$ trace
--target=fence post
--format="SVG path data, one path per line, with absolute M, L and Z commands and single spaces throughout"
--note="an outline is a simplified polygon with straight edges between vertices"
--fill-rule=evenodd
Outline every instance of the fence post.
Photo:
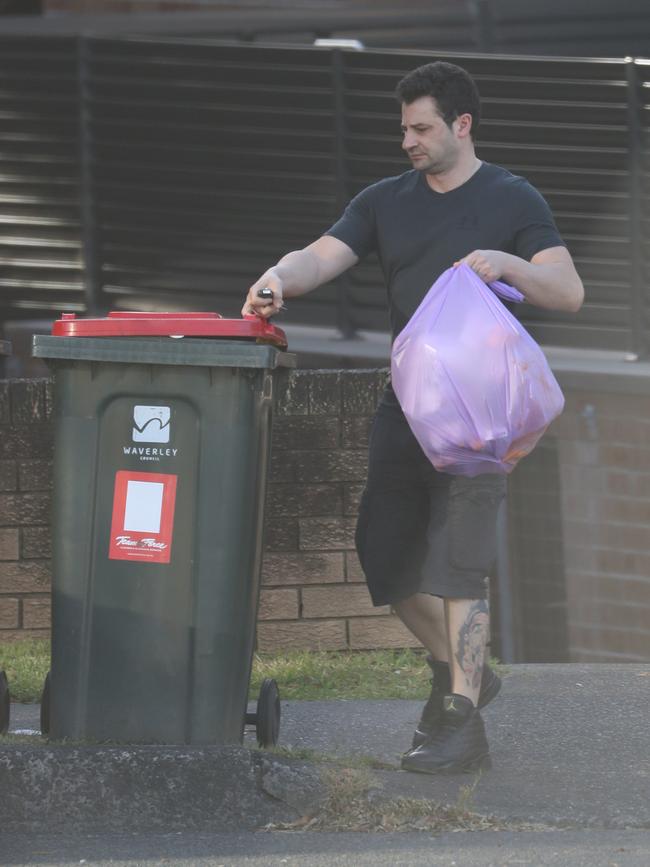
M 348 179 L 345 140 L 346 126 L 344 92 L 344 64 L 341 48 L 334 48 L 331 53 L 333 94 L 334 100 L 334 167 L 336 182 L 336 197 L 337 217 L 349 202 L 350 193 Z M 336 279 L 335 283 L 337 291 L 337 326 L 343 338 L 348 339 L 354 338 L 357 334 L 350 302 L 351 279 L 347 271 Z
M 495 46 L 494 19 L 492 5 L 492 0 L 470 0 L 469 7 L 474 17 L 474 26 L 475 40 L 478 51 L 488 53 L 494 52 Z
M 639 100 L 639 84 L 635 59 L 627 56 L 626 62 L 628 140 L 628 211 L 630 223 L 631 269 L 631 326 L 633 347 L 631 360 L 636 360 L 647 356 L 648 350 L 645 327 L 642 219 L 642 186 L 643 182 L 642 163 L 642 131 Z
M 90 108 L 91 97 L 88 79 L 89 72 L 88 63 L 90 54 L 89 39 L 82 35 L 77 38 L 77 70 L 79 109 L 80 210 L 81 226 L 81 238 L 86 305 L 87 312 L 96 315 L 106 312 L 106 306 L 102 291 L 101 264 L 99 259 L 98 242 L 98 233 L 93 170 L 94 158 Z

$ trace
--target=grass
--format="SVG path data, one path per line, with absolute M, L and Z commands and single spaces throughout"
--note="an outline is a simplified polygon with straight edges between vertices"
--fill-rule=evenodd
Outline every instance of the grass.
M 0 735 L 0 746 L 22 746 L 41 747 L 48 746 L 48 742 L 46 738 L 40 734 L 26 735 L 12 734 Z
M 0 670 L 4 669 L 8 680 L 10 693 L 13 700 L 21 702 L 39 702 L 50 663 L 50 641 L 45 639 L 27 639 L 13 642 L 0 643 Z
M 296 651 L 274 654 L 254 654 L 249 697 L 257 699 L 262 679 L 271 678 L 277 680 L 282 700 L 425 699 L 429 693 L 429 670 L 422 653 L 411 650 L 378 650 L 352 652 Z M 6 671 L 12 700 L 22 702 L 39 702 L 49 664 L 50 642 L 42 639 L 31 639 L 0 644 L 0 668 Z M 499 667 L 493 659 L 492 664 Z
M 251 683 L 252 697 L 256 697 L 262 679 L 266 677 L 276 679 L 283 699 L 317 700 L 348 699 L 426 699 L 430 689 L 428 668 L 421 653 L 410 650 L 376 650 L 378 651 L 337 652 L 292 651 L 283 654 L 265 655 L 255 655 Z
M 258 749 L 267 754 L 276 755 L 281 758 L 305 761 L 311 763 L 339 767 L 349 769 L 355 769 L 394 770 L 398 768 L 399 764 L 382 761 L 370 755 L 356 754 L 345 756 L 334 755 L 320 752 L 309 748 L 277 745 Z

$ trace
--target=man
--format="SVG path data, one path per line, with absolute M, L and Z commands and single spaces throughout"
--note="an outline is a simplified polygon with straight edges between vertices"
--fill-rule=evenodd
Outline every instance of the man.
M 486 282 L 502 280 L 518 288 L 529 303 L 549 309 L 577 312 L 583 302 L 584 289 L 545 200 L 526 180 L 476 158 L 474 140 L 480 117 L 479 94 L 471 77 L 457 65 L 437 61 L 415 69 L 398 83 L 396 94 L 402 106 L 402 144 L 414 169 L 371 185 L 353 199 L 338 222 L 313 244 L 285 256 L 251 286 L 242 312 L 268 317 L 280 311 L 284 298 L 301 295 L 336 277 L 374 250 L 378 253 L 387 285 L 393 338 L 400 332 L 440 273 L 463 260 Z M 489 630 L 486 577 L 496 554 L 496 513 L 505 493 L 505 478 L 491 473 L 470 478 L 437 472 L 422 453 L 389 385 L 380 403 L 371 431 L 368 478 L 361 502 L 356 537 L 357 549 L 374 605 L 390 604 L 407 627 L 429 651 L 428 661 L 433 673 L 431 694 L 402 765 L 406 769 L 430 773 L 465 771 L 489 765 L 489 749 L 479 709 L 497 695 L 501 681 L 483 661 Z M 272 301 L 259 297 L 260 288 L 272 289 Z

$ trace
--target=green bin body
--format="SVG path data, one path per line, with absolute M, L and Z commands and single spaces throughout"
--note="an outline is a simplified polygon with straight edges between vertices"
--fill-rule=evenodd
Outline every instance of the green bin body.
M 264 495 L 269 457 L 274 380 L 280 367 L 292 365 L 292 357 L 272 346 L 243 340 L 157 337 L 63 337 L 35 336 L 34 355 L 46 359 L 54 371 L 55 442 L 53 520 L 52 652 L 49 719 L 50 737 L 156 743 L 240 743 L 242 739 L 255 634 L 261 563 Z

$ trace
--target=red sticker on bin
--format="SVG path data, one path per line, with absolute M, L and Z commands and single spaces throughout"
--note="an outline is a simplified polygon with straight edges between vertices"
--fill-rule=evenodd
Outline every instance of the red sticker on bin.
M 160 563 L 170 563 L 177 479 L 177 475 L 126 471 L 117 471 L 115 481 L 109 554 L 109 559 L 142 561 Z

